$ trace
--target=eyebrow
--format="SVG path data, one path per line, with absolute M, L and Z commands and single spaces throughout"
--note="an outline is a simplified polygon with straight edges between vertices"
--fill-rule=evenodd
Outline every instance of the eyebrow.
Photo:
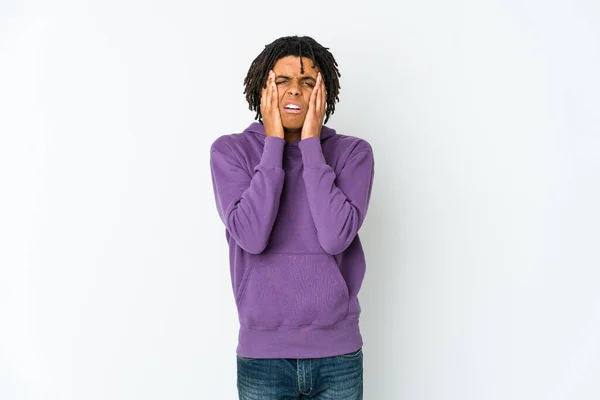
M 311 76 L 303 76 L 299 78 L 300 81 L 311 80 L 316 82 L 316 79 Z M 275 78 L 278 79 L 280 78 L 290 80 L 291 78 L 291 77 L 283 75 L 279 75 Z

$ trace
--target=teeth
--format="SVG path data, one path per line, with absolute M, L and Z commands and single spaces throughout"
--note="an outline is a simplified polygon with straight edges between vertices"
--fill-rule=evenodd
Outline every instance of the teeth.
M 300 107 L 292 104 L 288 105 L 284 108 L 293 109 L 298 109 L 299 111 Z

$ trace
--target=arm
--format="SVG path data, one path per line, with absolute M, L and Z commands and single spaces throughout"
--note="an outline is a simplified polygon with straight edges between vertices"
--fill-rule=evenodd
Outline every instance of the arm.
M 266 248 L 273 225 L 277 215 L 285 174 L 282 168 L 282 158 L 285 141 L 277 137 L 267 137 L 260 163 L 254 168 L 254 175 L 250 175 L 228 151 L 228 146 L 221 146 L 220 150 L 213 144 L 211 151 L 210 161 L 214 193 L 218 212 L 228 231 L 241 248 L 252 254 L 259 254 Z
M 371 194 L 374 174 L 374 160 L 371 147 L 363 141 L 352 151 L 346 163 L 337 177 L 334 171 L 327 163 L 323 155 L 320 140 L 317 136 L 301 140 L 300 145 L 304 166 L 303 176 L 310 210 L 316 227 L 319 241 L 324 250 L 328 253 L 333 255 L 341 253 L 351 244 L 365 219 Z

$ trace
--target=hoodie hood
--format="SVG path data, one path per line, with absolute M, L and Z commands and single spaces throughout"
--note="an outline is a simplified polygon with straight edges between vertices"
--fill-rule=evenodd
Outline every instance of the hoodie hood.
M 264 143 L 266 136 L 264 126 L 261 122 L 253 122 L 242 132 L 246 134 L 251 134 L 259 138 L 262 143 Z M 326 139 L 335 135 L 337 131 L 324 125 L 322 127 L 320 138 L 322 143 Z M 290 146 L 297 146 L 300 141 L 299 139 L 286 145 Z

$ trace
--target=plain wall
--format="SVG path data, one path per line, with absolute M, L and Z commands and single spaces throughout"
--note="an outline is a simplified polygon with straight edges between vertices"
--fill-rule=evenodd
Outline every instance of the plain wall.
M 245 102 L 242 83 L 251 61 L 276 37 L 296 34 L 312 36 L 335 54 L 341 73 L 341 100 L 327 125 L 342 133 L 362 137 L 374 147 L 376 175 L 369 213 L 360 233 L 369 265 L 361 293 L 365 399 L 456 400 L 600 399 L 600 27 L 600 7 L 598 1 L 454 1 L 219 2 L 105 0 L 36 2 L 7 0 L 0 4 L 0 400 L 237 399 L 235 351 L 238 323 L 231 286 L 225 232 L 214 205 L 209 166 L 209 146 L 219 135 L 243 131 L 255 118 Z

